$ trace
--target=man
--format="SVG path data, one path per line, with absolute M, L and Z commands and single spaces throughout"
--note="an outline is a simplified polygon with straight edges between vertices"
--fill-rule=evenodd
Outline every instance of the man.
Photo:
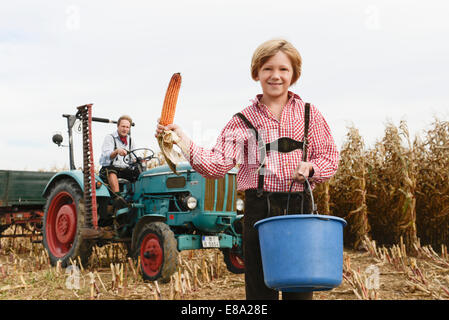
M 128 155 L 128 151 L 135 149 L 135 145 L 129 134 L 132 120 L 129 116 L 123 115 L 118 119 L 117 126 L 117 130 L 113 133 L 106 136 L 102 146 L 102 153 L 100 159 L 100 164 L 102 167 L 100 170 L 100 177 L 105 181 L 107 180 L 112 191 L 116 193 L 119 192 L 119 187 L 118 178 L 123 178 L 134 182 L 138 175 L 138 171 L 130 168 L 128 163 L 124 161 L 124 157 Z

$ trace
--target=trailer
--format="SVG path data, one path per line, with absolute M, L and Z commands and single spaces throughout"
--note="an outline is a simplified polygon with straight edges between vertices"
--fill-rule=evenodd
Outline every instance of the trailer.
M 55 172 L 32 171 L 0 170 L 0 237 L 12 237 L 40 235 L 42 226 L 42 222 L 46 200 L 43 196 L 43 191 L 50 180 L 55 174 Z M 24 234 L 5 234 L 4 231 L 14 225 L 19 226 L 32 232 Z

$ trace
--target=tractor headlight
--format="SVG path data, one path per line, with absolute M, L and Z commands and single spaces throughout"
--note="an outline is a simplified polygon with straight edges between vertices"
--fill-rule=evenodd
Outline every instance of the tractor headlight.
M 244 201 L 242 199 L 238 198 L 236 201 L 236 210 L 239 211 L 243 211 L 244 209 Z
M 197 200 L 196 198 L 192 196 L 188 196 L 185 200 L 185 203 L 187 207 L 191 210 L 195 209 L 197 206 Z

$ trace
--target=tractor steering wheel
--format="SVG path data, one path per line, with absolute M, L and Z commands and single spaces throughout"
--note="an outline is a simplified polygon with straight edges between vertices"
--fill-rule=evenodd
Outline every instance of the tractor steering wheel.
M 144 170 L 142 163 L 153 158 L 154 158 L 154 151 L 148 148 L 139 148 L 127 151 L 127 155 L 123 157 L 123 161 L 128 164 L 131 168 L 136 168 L 140 171 L 138 172 L 143 172 Z M 149 151 L 150 154 L 144 157 L 139 157 L 135 152 L 140 150 Z M 133 157 L 130 156 L 132 155 Z

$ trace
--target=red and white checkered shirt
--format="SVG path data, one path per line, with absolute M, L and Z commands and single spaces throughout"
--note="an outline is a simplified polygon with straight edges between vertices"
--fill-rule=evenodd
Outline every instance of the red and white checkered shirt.
M 238 166 L 237 183 L 238 190 L 257 189 L 260 163 L 260 154 L 257 150 L 257 145 L 254 135 L 239 117 L 234 116 L 228 123 L 221 132 L 214 147 L 210 150 L 199 146 L 192 142 L 189 155 L 184 154 L 195 170 L 207 178 L 221 178 L 233 167 Z M 276 119 L 267 107 L 260 102 L 262 95 L 257 95 L 250 106 L 246 107 L 241 113 L 252 123 L 265 143 L 270 143 L 281 137 L 288 137 L 299 141 L 303 141 L 304 131 L 304 109 L 305 104 L 299 96 L 289 91 L 289 99 L 282 111 L 280 122 Z M 315 106 L 311 104 L 308 140 L 309 140 L 307 160 L 313 164 L 314 174 L 309 180 L 313 189 L 314 184 L 325 181 L 334 175 L 338 167 L 339 153 L 334 141 L 329 127 L 322 115 Z M 302 150 L 298 149 L 288 153 L 273 151 L 268 152 L 265 161 L 264 191 L 277 192 L 288 192 L 294 171 L 302 160 Z M 291 191 L 302 191 L 304 186 L 295 183 Z M 247 142 L 248 156 L 244 157 L 244 147 Z

